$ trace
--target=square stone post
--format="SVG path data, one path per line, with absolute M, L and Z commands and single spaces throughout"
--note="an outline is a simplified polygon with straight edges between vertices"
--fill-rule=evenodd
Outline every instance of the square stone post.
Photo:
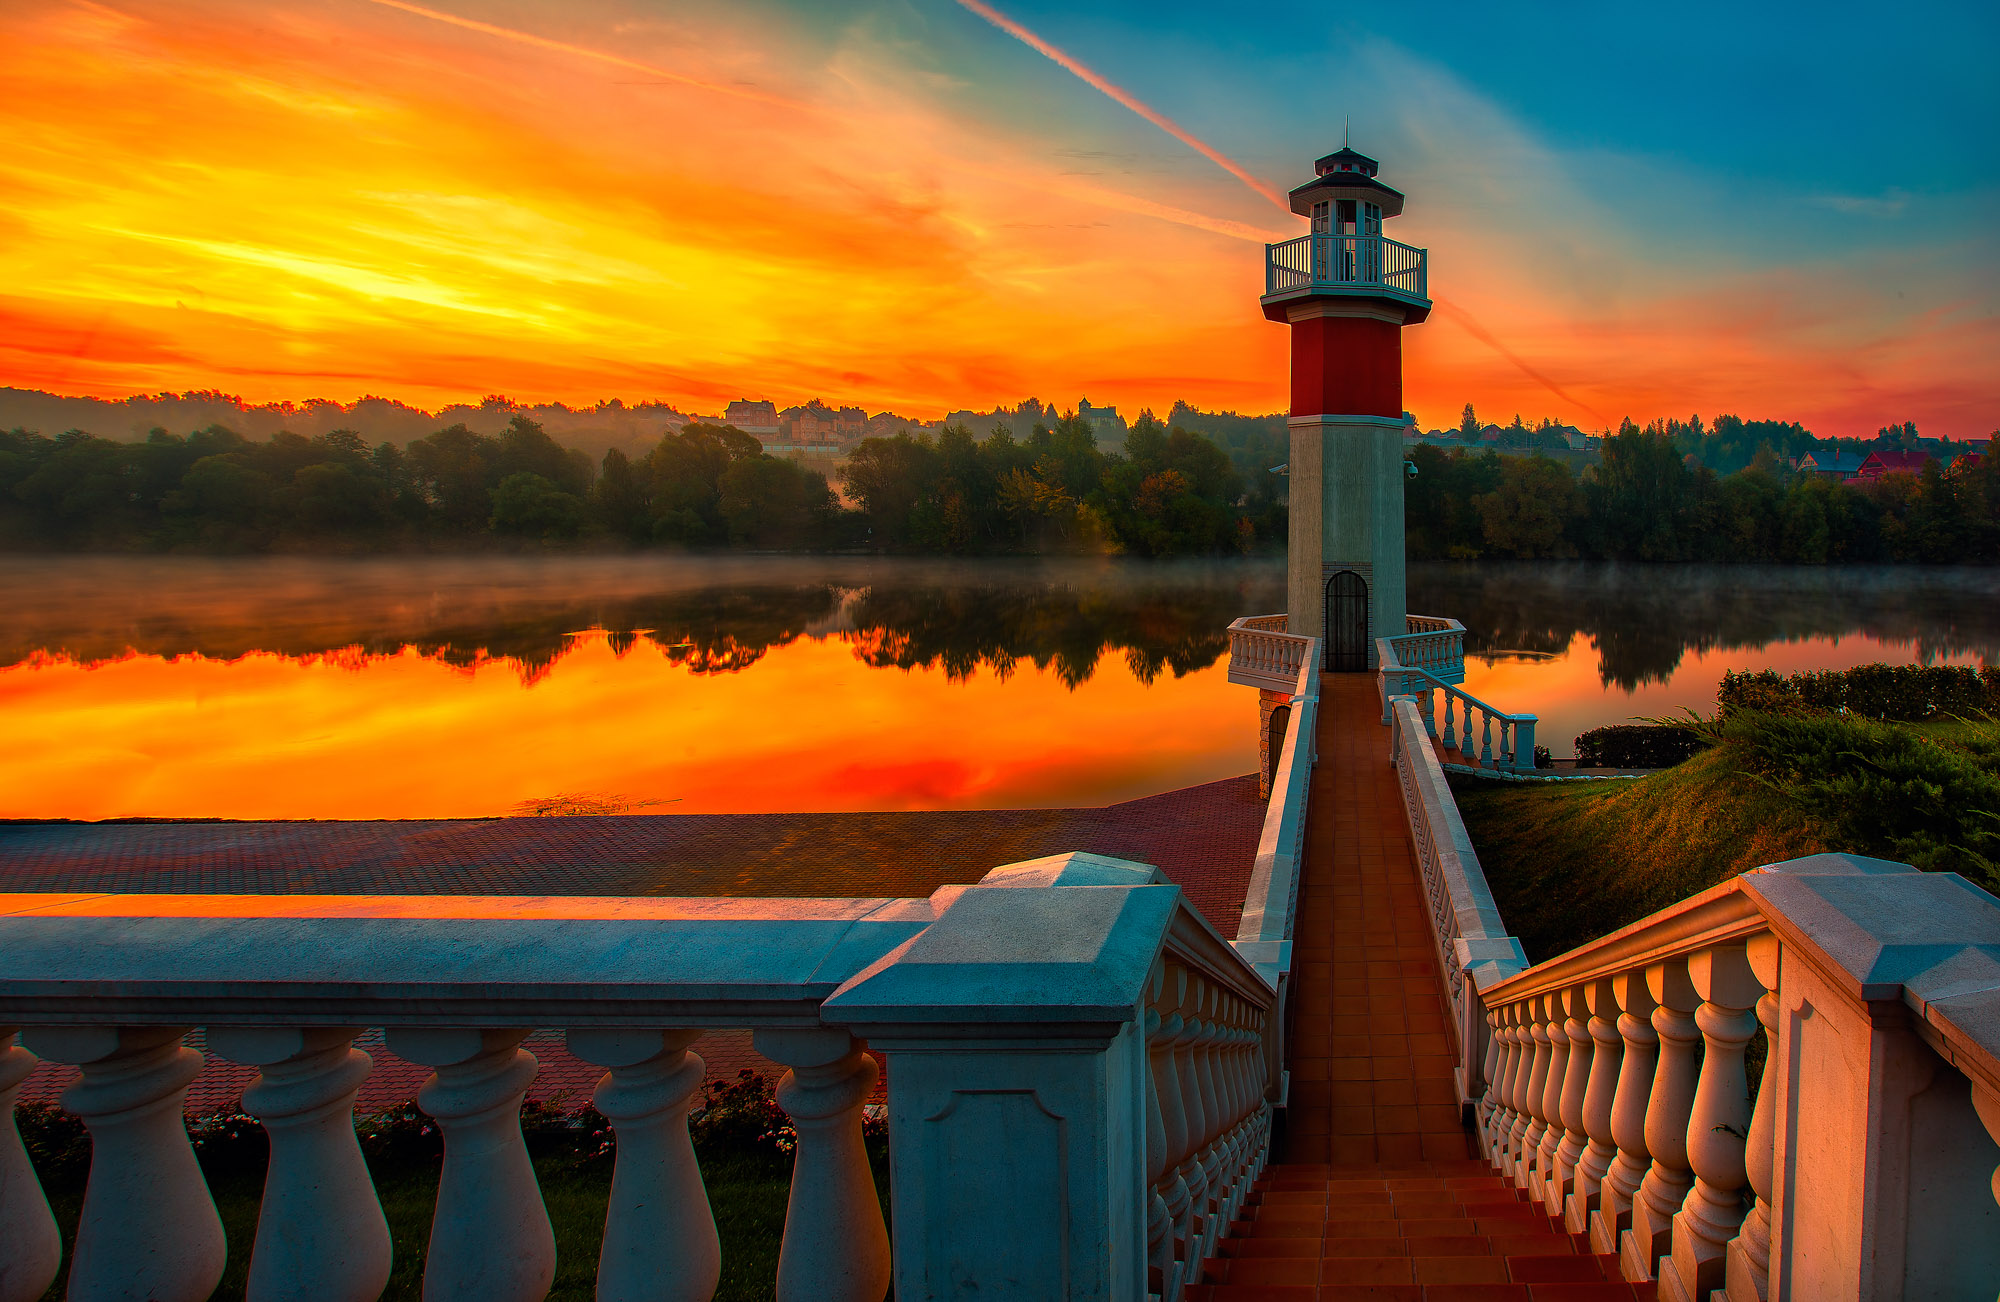
M 822 1017 L 865 1038 L 888 1057 L 896 1297 L 903 1298 L 1131 1299 L 1147 1295 L 1149 1070 L 1144 1039 L 1144 990 L 1181 903 L 1172 885 L 1070 885 L 1074 882 L 1153 882 L 1158 874 L 1146 866 L 1076 854 L 997 870 L 980 887 L 944 889 L 935 898 L 942 914 L 929 929 L 853 977 L 822 1005 Z
M 1999 1152 L 1975 1111 L 1969 1081 L 1929 1045 L 1918 1009 L 2000 980 L 2000 904 L 1955 874 L 1918 872 L 1909 866 L 1847 855 L 1823 855 L 1772 866 L 1741 878 L 1783 944 L 1777 1051 L 1765 1070 L 1777 1072 L 1769 1296 L 1787 1302 L 1886 1302 L 1898 1298 L 1986 1296 L 2000 1277 L 2000 1213 L 1989 1187 Z

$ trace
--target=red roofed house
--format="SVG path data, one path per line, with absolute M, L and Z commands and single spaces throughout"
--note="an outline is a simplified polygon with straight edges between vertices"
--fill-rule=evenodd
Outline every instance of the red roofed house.
M 1863 461 L 1854 478 L 1862 480 L 1878 480 L 1888 474 L 1897 473 L 1920 474 L 1927 462 L 1934 461 L 1934 457 L 1927 453 L 1878 450 L 1869 454 Z

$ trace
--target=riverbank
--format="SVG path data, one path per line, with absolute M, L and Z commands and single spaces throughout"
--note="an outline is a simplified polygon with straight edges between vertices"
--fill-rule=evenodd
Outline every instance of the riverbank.
M 1500 911 L 1535 963 L 1646 916 L 1738 873 L 1772 862 L 1833 850 L 1899 860 L 1933 871 L 1956 871 L 1990 891 L 2000 853 L 2000 803 L 2000 725 L 1986 718 L 1898 724 L 1835 715 L 1740 712 L 1710 726 L 1711 746 L 1674 768 L 1634 780 L 1581 784 L 1509 784 L 1455 777 L 1455 795 Z

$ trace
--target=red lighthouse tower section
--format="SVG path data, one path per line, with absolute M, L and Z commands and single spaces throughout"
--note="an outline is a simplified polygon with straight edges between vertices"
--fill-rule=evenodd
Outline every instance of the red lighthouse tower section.
M 1312 221 L 1309 234 L 1267 248 L 1267 281 L 1261 301 L 1266 316 L 1292 329 L 1290 504 L 1288 606 L 1292 630 L 1322 636 L 1327 670 L 1364 671 L 1376 665 L 1375 638 L 1405 633 L 1406 611 L 1403 542 L 1403 407 L 1401 329 L 1428 317 L 1426 252 L 1383 236 L 1382 222 L 1401 213 L 1405 196 L 1378 179 L 1376 161 L 1347 147 L 1316 162 L 1316 178 L 1290 192 L 1292 211 Z

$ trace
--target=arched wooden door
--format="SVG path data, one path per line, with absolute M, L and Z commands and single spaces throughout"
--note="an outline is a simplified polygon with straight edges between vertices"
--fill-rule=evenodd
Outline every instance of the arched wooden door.
M 1368 588 L 1362 576 L 1351 570 L 1344 570 L 1332 575 L 1327 584 L 1325 596 L 1326 627 L 1323 641 L 1325 669 L 1332 672 L 1365 672 L 1368 667 Z

